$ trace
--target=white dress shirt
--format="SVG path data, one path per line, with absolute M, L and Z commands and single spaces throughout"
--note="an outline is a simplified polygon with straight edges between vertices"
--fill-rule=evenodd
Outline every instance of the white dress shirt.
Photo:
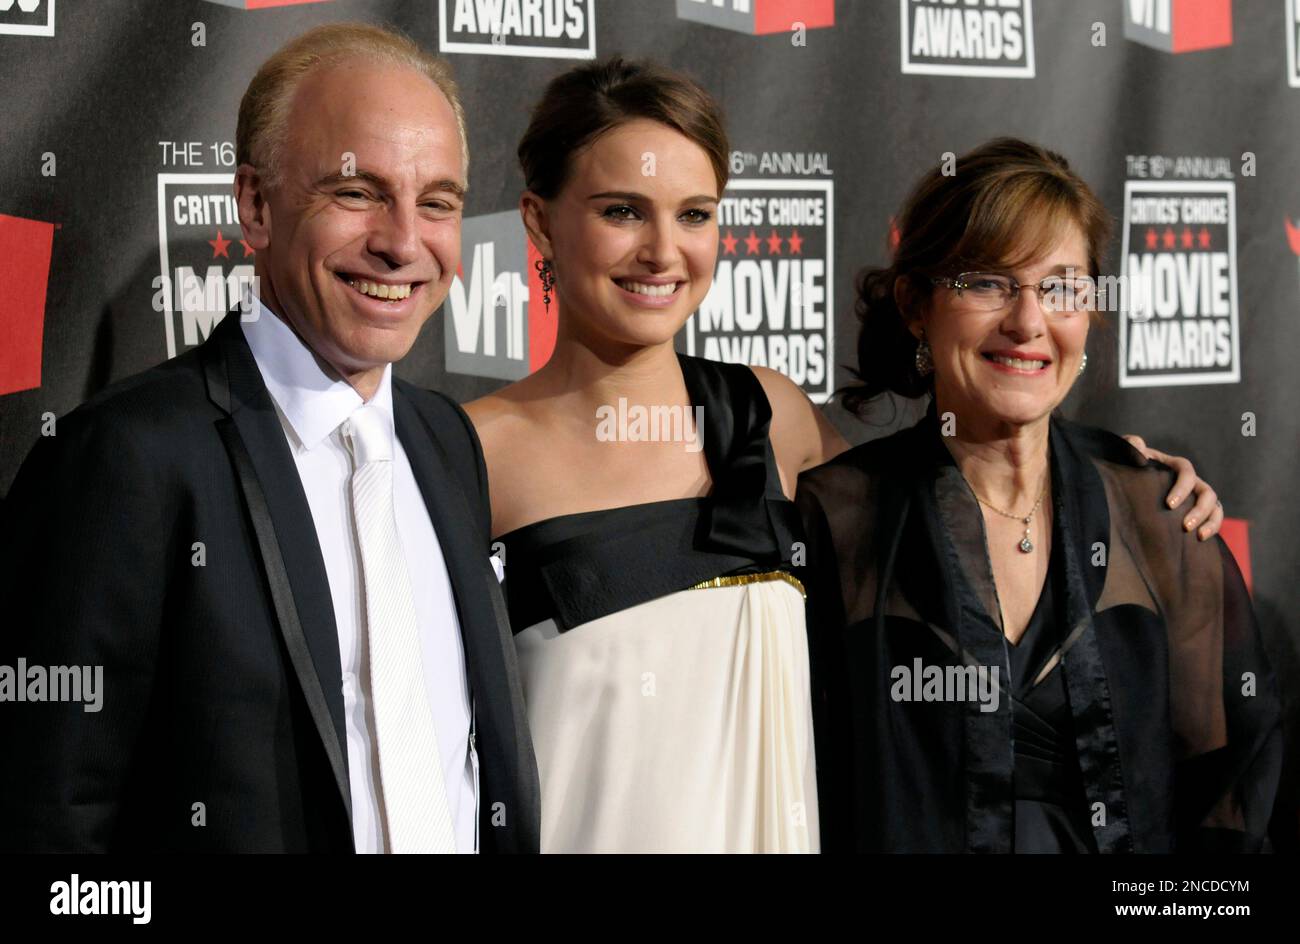
M 342 677 L 336 680 L 321 678 L 322 685 L 340 684 L 344 702 L 354 837 L 357 853 L 386 852 L 378 788 L 379 770 L 375 739 L 360 559 L 351 506 L 352 459 L 338 427 L 365 401 L 346 381 L 331 378 L 312 352 L 284 322 L 255 298 L 255 312 L 242 319 L 242 329 L 275 405 L 306 493 L 329 583 L 337 629 Z M 477 762 L 470 745 L 471 711 L 460 627 L 445 561 L 427 509 L 400 440 L 394 434 L 393 465 L 394 503 L 401 546 L 410 575 L 419 632 L 425 687 L 435 727 L 458 852 L 477 852 Z M 392 419 L 391 364 L 371 402 Z

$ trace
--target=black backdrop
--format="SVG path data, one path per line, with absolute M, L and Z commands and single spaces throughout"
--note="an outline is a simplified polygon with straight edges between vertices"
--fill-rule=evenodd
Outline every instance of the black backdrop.
M 680 344 L 699 353 L 785 368 L 819 400 L 848 379 L 855 334 L 852 275 L 887 258 L 891 215 L 920 171 L 999 133 L 1021 135 L 1061 150 L 1096 188 L 1118 222 L 1108 271 L 1135 277 L 1129 303 L 1089 340 L 1090 365 L 1066 412 L 1191 457 L 1220 493 L 1231 519 L 1224 533 L 1247 572 L 1270 652 L 1284 684 L 1290 753 L 1274 834 L 1281 849 L 1300 843 L 1300 579 L 1300 508 L 1294 471 L 1300 452 L 1300 87 L 1295 0 L 505 0 L 56 0 L 0 0 L 0 492 L 5 491 L 43 424 L 114 380 L 148 367 L 202 340 L 250 264 L 228 205 L 237 103 L 256 66 L 286 39 L 322 21 L 353 19 L 397 25 L 430 49 L 446 51 L 464 91 L 472 156 L 462 282 L 397 373 L 466 400 L 544 361 L 553 324 L 542 318 L 515 204 L 522 183 L 513 150 L 545 81 L 579 57 L 616 53 L 653 57 L 694 74 L 725 106 L 735 150 L 716 289 Z M 882 432 L 826 407 L 852 442 Z

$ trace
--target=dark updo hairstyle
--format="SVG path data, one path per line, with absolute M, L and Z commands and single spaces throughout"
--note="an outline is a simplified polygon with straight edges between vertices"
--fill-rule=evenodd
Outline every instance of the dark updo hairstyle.
M 614 57 L 568 69 L 550 82 L 535 109 L 517 150 L 527 188 L 543 199 L 553 199 L 567 182 L 572 156 L 595 141 L 602 134 L 633 119 L 649 119 L 674 129 L 704 149 L 715 173 L 720 197 L 728 177 L 729 148 L 721 110 L 712 97 L 693 79 L 648 61 L 632 61 Z
M 856 311 L 861 324 L 856 375 L 861 382 L 843 391 L 845 408 L 865 415 L 870 401 L 888 391 L 912 399 L 932 391 L 932 376 L 922 378 L 914 367 L 918 341 L 907 328 L 908 318 L 923 309 L 933 289 L 929 277 L 950 277 L 965 271 L 1008 268 L 1027 264 L 1052 247 L 1068 223 L 1078 225 L 1087 244 L 1090 275 L 1097 278 L 1110 232 L 1110 216 L 1094 193 L 1058 153 L 1015 138 L 1005 137 L 989 141 L 956 160 L 956 174 L 946 177 L 938 166 L 925 175 L 909 196 L 896 223 L 898 239 L 891 266 L 865 270 L 858 278 Z M 904 303 L 901 310 L 894 297 L 897 284 Z

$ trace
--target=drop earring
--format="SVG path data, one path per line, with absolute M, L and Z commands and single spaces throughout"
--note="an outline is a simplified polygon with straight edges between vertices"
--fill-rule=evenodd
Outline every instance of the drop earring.
M 931 349 L 923 333 L 917 345 L 914 362 L 917 373 L 923 378 L 934 372 L 934 366 Z
M 548 313 L 551 300 L 551 294 L 555 280 L 553 269 L 549 260 L 545 259 L 540 259 L 535 263 L 535 267 L 539 274 L 542 285 L 544 305 Z

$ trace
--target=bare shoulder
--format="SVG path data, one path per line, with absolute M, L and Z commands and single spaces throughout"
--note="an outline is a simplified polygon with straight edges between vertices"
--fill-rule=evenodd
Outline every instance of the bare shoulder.
M 804 403 L 811 407 L 811 402 L 800 388 L 791 380 L 780 372 L 764 366 L 755 366 L 749 367 L 759 381 L 775 413 L 778 409 L 793 410 L 802 410 Z
M 525 399 L 518 396 L 520 383 L 514 383 L 462 405 L 474 425 L 481 439 L 515 431 L 529 420 Z
M 795 476 L 803 470 L 823 463 L 847 448 L 847 443 L 820 410 L 800 387 L 780 372 L 760 365 L 751 368 L 767 396 L 773 415 L 771 437 L 780 463 L 791 468 Z
M 461 404 L 482 437 L 485 428 L 505 416 L 509 415 L 508 401 L 501 396 L 498 391 Z

